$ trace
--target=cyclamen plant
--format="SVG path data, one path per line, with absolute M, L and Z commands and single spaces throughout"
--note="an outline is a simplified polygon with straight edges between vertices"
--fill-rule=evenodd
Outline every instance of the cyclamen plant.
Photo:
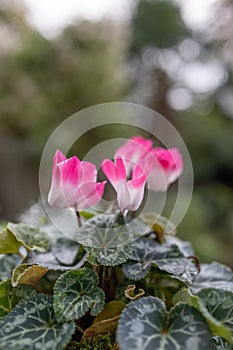
M 154 213 L 139 213 L 146 186 L 150 191 L 165 191 L 183 172 L 183 163 L 181 155 L 177 149 L 153 148 L 152 141 L 136 135 L 116 151 L 114 161 L 105 158 L 102 163 L 102 169 L 107 181 L 97 182 L 97 170 L 94 164 L 80 160 L 75 156 L 67 159 L 58 149 L 54 156 L 51 187 L 48 196 L 49 206 L 76 211 L 78 227 L 72 239 L 65 237 L 49 220 L 41 204 L 36 204 L 23 215 L 21 223 L 2 223 L 0 237 L 0 350 L 59 349 L 184 350 L 233 349 L 233 273 L 230 268 L 216 262 L 201 265 L 190 243 L 181 240 L 175 236 L 175 226 L 165 218 Z M 116 192 L 116 202 L 111 211 L 102 212 L 92 207 L 100 203 L 108 180 Z

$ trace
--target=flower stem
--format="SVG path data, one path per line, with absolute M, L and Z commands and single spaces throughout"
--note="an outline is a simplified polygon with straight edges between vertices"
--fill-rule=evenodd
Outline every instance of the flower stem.
M 78 222 L 79 227 L 83 226 L 82 225 L 82 222 L 81 217 L 79 211 L 76 211 L 76 214 Z

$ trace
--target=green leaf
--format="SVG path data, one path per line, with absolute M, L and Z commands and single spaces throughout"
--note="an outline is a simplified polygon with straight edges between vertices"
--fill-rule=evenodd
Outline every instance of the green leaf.
M 56 316 L 58 322 L 64 322 L 70 320 L 77 319 L 81 318 L 91 307 L 91 315 L 95 316 L 101 311 L 104 305 L 104 301 L 105 297 L 104 293 L 102 289 L 98 287 L 99 281 L 97 273 L 92 270 L 88 268 L 84 268 L 76 270 L 69 271 L 61 275 L 56 282 L 54 288 L 54 308 Z
M 12 223 L 8 223 L 7 228 L 16 238 L 27 250 L 37 250 L 41 252 L 48 250 L 49 246 L 49 240 L 47 235 L 45 232 L 38 228 L 21 223 L 19 224 Z
M 0 280 L 4 280 L 10 278 L 12 273 L 13 268 L 17 265 L 21 263 L 22 259 L 18 255 L 14 254 L 10 255 L 1 254 L 0 257 Z
M 26 263 L 30 265 L 37 264 L 44 267 L 48 269 L 48 270 L 61 271 L 75 270 L 79 268 L 84 264 L 87 259 L 87 254 L 84 254 L 81 258 L 75 265 L 71 266 L 65 266 L 60 263 L 55 257 L 53 253 L 54 252 L 48 251 L 50 252 L 42 253 L 34 252 L 30 252 L 26 260 L 25 259 Z
M 127 261 L 132 253 L 133 251 L 133 246 L 129 244 L 130 245 L 120 245 L 114 248 L 102 248 L 102 249 L 84 246 L 84 248 L 87 252 L 90 258 L 89 257 L 89 262 L 96 265 L 100 264 L 106 266 L 114 266 L 119 265 Z
M 7 280 L 0 282 L 0 319 L 4 318 L 19 302 L 30 297 L 32 297 L 36 295 L 36 291 L 32 288 L 28 286 L 17 286 L 16 288 L 12 287 L 11 282 L 10 280 Z
M 229 291 L 219 290 L 221 289 L 207 288 L 209 289 L 204 289 L 199 292 L 198 295 L 208 311 L 214 319 L 218 321 L 213 323 L 212 328 L 213 333 L 217 335 L 221 336 L 233 344 L 233 292 Z M 212 317 L 210 320 L 210 327 L 211 325 Z
M 198 272 L 196 267 L 192 260 L 186 257 L 181 250 L 185 248 L 180 249 L 178 245 L 174 244 L 168 240 L 162 244 L 149 239 L 143 239 L 136 240 L 135 248 L 133 253 L 128 262 L 123 265 L 122 270 L 126 277 L 135 280 L 141 279 L 145 277 L 150 270 L 152 264 L 161 270 L 169 273 L 172 277 L 176 278 L 184 283 L 188 285 L 192 284 L 196 277 Z
M 55 257 L 61 264 L 66 265 L 70 265 L 74 264 L 75 261 L 79 250 L 79 246 L 77 243 L 70 239 L 64 237 L 62 238 L 58 238 L 56 242 L 52 247 L 51 249 Z
M 210 264 L 201 264 L 201 270 L 195 282 L 192 286 L 191 289 L 194 294 L 205 288 L 211 288 L 209 287 L 215 288 L 232 291 L 233 293 L 233 274 L 232 270 L 228 267 L 222 264 L 215 262 L 214 262 Z
M 10 231 L 6 229 L 5 229 L 1 232 L 0 233 L 0 254 L 12 254 L 16 253 L 16 255 L 19 251 L 20 246 L 22 245 Z
M 122 313 L 118 326 L 117 335 L 119 346 L 121 350 L 172 350 L 176 349 L 183 350 L 210 350 L 212 345 L 212 336 L 209 327 L 200 313 L 193 307 L 184 303 L 180 303 L 171 309 L 168 314 L 164 303 L 159 299 L 155 297 L 144 297 L 135 301 L 129 303 Z
M 12 286 L 15 287 L 20 284 L 21 284 L 29 285 L 34 287 L 36 286 L 38 281 L 48 272 L 48 269 L 42 266 L 36 265 L 29 266 L 28 264 L 21 264 L 14 269 L 12 275 Z
M 78 213 L 80 214 L 80 215 L 86 219 L 88 219 L 92 218 L 97 214 L 90 212 L 86 211 L 82 211 Z
M 3 350 L 34 350 L 41 349 L 46 350 L 61 350 L 65 348 L 75 330 L 75 326 L 74 322 L 70 322 L 62 324 L 57 323 L 54 315 L 52 297 L 45 295 L 39 295 L 17 305 L 5 318 L 0 330 L 0 348 Z
M 201 299 L 213 317 L 215 318 L 233 331 L 233 292 L 216 289 L 212 288 L 208 288 L 203 290 L 198 293 L 198 295 Z
M 128 225 L 119 225 L 117 221 L 117 216 L 113 214 L 101 214 L 96 216 L 85 222 L 83 226 L 78 229 L 75 235 L 74 239 L 79 243 L 85 246 L 102 249 L 103 248 L 108 249 L 112 248 L 116 248 L 119 246 L 124 246 L 134 241 L 135 238 L 133 232 L 129 229 Z
M 222 291 L 218 289 L 208 288 L 210 289 L 204 289 L 197 294 L 199 295 L 194 295 L 188 290 L 184 290 L 180 291 L 175 295 L 173 299 L 173 303 L 184 301 L 190 305 L 194 306 L 198 310 L 201 312 L 206 321 L 209 325 L 214 335 L 221 337 L 233 344 L 232 329 L 232 310 L 233 306 L 232 297 L 233 293 L 228 291 Z

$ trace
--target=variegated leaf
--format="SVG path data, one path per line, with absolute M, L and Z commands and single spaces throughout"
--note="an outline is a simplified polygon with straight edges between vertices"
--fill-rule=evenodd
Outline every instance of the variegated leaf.
M 104 305 L 105 297 L 104 293 L 102 289 L 98 287 L 99 281 L 98 275 L 92 270 L 88 268 L 77 269 L 79 270 L 68 271 L 61 275 L 56 282 L 54 288 L 54 308 L 56 316 L 58 322 L 64 322 L 70 320 L 78 319 L 82 317 L 90 308 L 91 310 L 91 315 L 95 316 L 101 311 Z

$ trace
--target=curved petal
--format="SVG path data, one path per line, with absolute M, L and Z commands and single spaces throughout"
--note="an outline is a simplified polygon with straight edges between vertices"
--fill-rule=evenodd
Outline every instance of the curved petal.
M 79 185 L 81 185 L 88 182 L 96 182 L 97 176 L 97 171 L 96 166 L 92 163 L 83 161 L 80 163 L 79 170 L 78 178 L 79 180 Z
M 116 191 L 117 182 L 118 184 L 117 168 L 113 161 L 109 160 L 110 159 L 105 159 L 102 163 L 101 167 L 105 175 L 108 179 Z
M 52 177 L 51 184 L 48 196 L 48 202 L 51 206 L 58 207 L 62 207 L 60 208 L 66 207 L 64 197 L 63 191 L 61 187 L 61 172 L 58 166 L 58 164 L 66 160 L 67 159 L 64 155 L 60 150 L 56 150 L 56 151 L 53 158 L 53 162 Z
M 163 170 L 161 166 L 154 164 L 156 165 L 153 165 L 150 171 L 147 179 L 148 187 L 149 190 L 157 192 L 163 192 L 167 190 L 169 186 L 170 183 L 168 182 L 165 171 Z
M 152 165 L 151 169 L 148 176 L 148 188 L 153 191 L 166 191 L 171 183 L 175 181 L 181 174 L 183 170 L 183 162 L 182 157 L 179 151 L 175 148 L 167 149 L 160 148 L 156 148 L 152 150 L 153 157 L 150 157 L 150 161 Z
M 77 211 L 83 210 L 92 206 L 96 205 L 101 199 L 103 194 L 106 181 L 105 181 L 101 183 L 92 182 L 86 183 L 81 186 L 76 193 L 76 204 L 75 206 Z
M 68 158 L 58 149 L 57 149 L 54 155 L 53 162 L 53 168 L 59 163 L 64 161 Z
M 59 163 L 57 166 L 61 173 L 61 181 L 63 185 L 63 186 L 68 183 L 70 185 L 77 186 L 78 184 L 79 179 L 78 178 L 79 172 L 79 168 L 81 161 L 75 156 L 74 156 L 70 158 L 65 160 L 65 161 Z
M 127 185 L 128 191 L 130 195 L 130 202 L 127 207 L 128 210 L 134 211 L 138 209 L 142 202 L 144 195 L 145 185 L 146 181 L 146 177 L 142 176 L 142 177 L 132 180 L 128 181 Z
M 126 180 L 126 170 L 123 159 L 121 157 L 117 157 L 116 160 L 117 175 L 117 179 L 118 181 L 122 180 Z

